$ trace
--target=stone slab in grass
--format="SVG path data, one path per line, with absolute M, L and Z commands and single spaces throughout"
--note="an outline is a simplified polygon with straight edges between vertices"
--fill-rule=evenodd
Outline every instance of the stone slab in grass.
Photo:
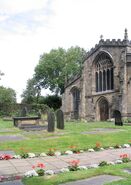
M 10 151 L 4 150 L 5 151 L 1 150 L 3 151 L 0 150 L 0 155 L 7 154 L 12 155 L 16 155 L 14 151 Z
M 128 173 L 131 174 L 131 168 L 129 169 L 124 169 L 123 171 Z
M 101 176 L 92 177 L 87 179 L 75 181 L 74 182 L 70 182 L 63 184 L 60 185 L 103 185 L 104 183 L 108 183 L 114 181 L 122 180 L 123 178 L 119 176 L 105 175 L 99 175 Z
M 1 135 L 0 138 L 0 142 L 9 141 L 17 141 L 25 139 L 23 136 L 17 135 Z
M 14 181 L 4 182 L 0 183 L 0 185 L 23 185 L 23 183 L 19 180 Z
M 82 132 L 81 134 L 93 134 L 106 133 L 114 132 L 125 131 L 124 129 L 110 128 L 99 128 L 89 131 Z
M 0 133 L 7 132 L 13 132 L 15 130 L 9 129 L 3 128 L 5 129 L 0 129 Z

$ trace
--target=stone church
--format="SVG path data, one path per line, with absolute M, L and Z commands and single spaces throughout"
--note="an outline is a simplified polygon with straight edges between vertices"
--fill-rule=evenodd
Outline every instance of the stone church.
M 127 29 L 125 29 L 124 38 L 123 40 L 118 39 L 118 40 L 112 39 L 114 40 L 104 40 L 102 36 L 101 37 L 99 43 L 87 53 L 83 66 L 82 74 L 75 76 L 69 80 L 65 85 L 65 91 L 62 97 L 62 108 L 64 112 L 65 118 L 69 120 L 72 119 L 83 119 L 89 121 L 98 120 L 104 121 L 114 117 L 114 112 L 118 111 L 124 118 L 131 117 L 131 43 L 128 39 Z

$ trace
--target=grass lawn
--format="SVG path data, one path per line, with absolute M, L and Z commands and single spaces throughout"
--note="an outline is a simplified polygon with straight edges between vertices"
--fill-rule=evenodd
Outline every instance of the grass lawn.
M 55 175 L 49 178 L 43 177 L 39 177 L 27 178 L 23 179 L 23 183 L 26 185 L 58 185 L 62 183 L 70 181 L 74 181 L 80 179 L 88 178 L 94 176 L 105 174 L 115 175 L 123 177 L 125 179 L 116 182 L 108 183 L 108 185 L 130 185 L 131 183 L 131 175 L 123 171 L 124 168 L 131 168 L 131 163 L 127 163 L 129 164 L 121 164 L 113 166 L 109 166 L 101 167 L 97 169 L 91 169 L 80 171 L 73 172 L 69 172 L 57 175 Z
M 21 135 L 25 137 L 25 139 L 20 141 L 11 141 L 1 142 L 0 145 L 0 150 L 5 150 L 9 149 L 14 150 L 18 155 L 20 152 L 20 148 L 24 148 L 30 152 L 40 153 L 41 152 L 47 152 L 50 148 L 54 148 L 61 151 L 69 150 L 69 146 L 74 145 L 81 149 L 86 149 L 91 148 L 95 146 L 96 142 L 100 142 L 102 145 L 102 147 L 107 146 L 112 146 L 118 144 L 130 143 L 129 142 L 130 139 L 131 141 L 131 126 L 126 126 L 120 127 L 119 126 L 115 127 L 113 123 L 109 122 L 93 122 L 87 123 L 81 122 L 71 122 L 65 123 L 65 128 L 64 130 L 60 130 L 56 129 L 54 133 L 49 133 L 46 131 L 35 131 L 29 132 L 23 131 L 13 127 L 13 122 L 9 121 L 4 121 L 0 120 L 0 135 Z M 121 131 L 117 132 L 110 132 L 91 134 L 82 134 L 82 132 L 85 132 L 95 130 L 96 128 L 117 128 Z

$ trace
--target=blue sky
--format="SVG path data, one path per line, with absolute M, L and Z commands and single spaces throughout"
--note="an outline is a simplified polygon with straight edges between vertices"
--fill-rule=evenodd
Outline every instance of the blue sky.
M 123 39 L 124 35 L 124 29 L 127 28 L 128 30 L 129 39 L 131 39 L 130 9 L 131 5 L 131 1 L 129 0 L 85 0 L 0 0 L 0 70 L 5 73 L 0 82 L 4 86 L 13 88 L 17 94 L 18 101 L 20 101 L 20 94 L 22 94 L 23 89 L 25 89 L 27 80 L 32 77 L 35 67 L 38 63 L 40 55 L 45 52 L 49 52 L 52 48 L 56 48 L 60 47 L 67 48 L 78 45 L 78 46 L 83 47 L 88 50 L 96 44 L 99 40 L 101 33 L 105 39 L 110 39 L 117 38 Z M 44 95 L 49 92 L 44 91 Z

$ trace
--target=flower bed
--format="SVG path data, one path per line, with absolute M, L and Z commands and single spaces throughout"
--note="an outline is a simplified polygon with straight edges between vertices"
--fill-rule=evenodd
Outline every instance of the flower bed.
M 19 155 L 14 155 L 4 154 L 0 155 L 0 160 L 18 159 L 25 158 L 43 157 L 49 156 L 53 156 L 68 155 L 69 155 L 82 153 L 87 151 L 89 152 L 104 151 L 102 150 L 112 149 L 127 148 L 131 147 L 131 145 L 129 144 L 125 144 L 121 145 L 117 144 L 114 146 L 107 147 L 103 148 L 101 144 L 102 143 L 97 142 L 95 147 L 93 148 L 91 148 L 84 150 L 79 149 L 77 146 L 69 146 L 70 150 L 67 150 L 63 152 L 59 151 L 55 150 L 57 149 L 51 148 L 49 149 L 48 152 L 45 153 L 45 152 L 38 154 L 32 153 L 28 153 L 28 151 L 23 149 L 22 147 L 21 152 L 21 154 Z
M 127 154 L 121 154 L 119 159 L 118 159 L 114 162 L 110 161 L 106 162 L 108 161 L 102 161 L 98 163 L 100 164 L 95 164 L 84 166 L 79 166 L 80 160 L 73 160 L 69 161 L 69 166 L 65 168 L 63 168 L 58 172 L 57 170 L 57 174 L 60 173 L 66 173 L 72 171 L 84 170 L 88 170 L 92 168 L 97 168 L 110 165 L 114 165 L 118 164 L 127 163 L 131 161 L 128 156 Z M 25 173 L 25 177 L 39 176 L 48 175 L 54 175 L 55 173 L 56 172 L 52 170 L 48 170 L 46 171 L 42 169 L 45 168 L 45 165 L 41 163 L 42 164 L 38 163 L 37 165 L 32 167 L 34 169 Z M 40 167 L 39 168 L 39 169 L 36 168 Z

